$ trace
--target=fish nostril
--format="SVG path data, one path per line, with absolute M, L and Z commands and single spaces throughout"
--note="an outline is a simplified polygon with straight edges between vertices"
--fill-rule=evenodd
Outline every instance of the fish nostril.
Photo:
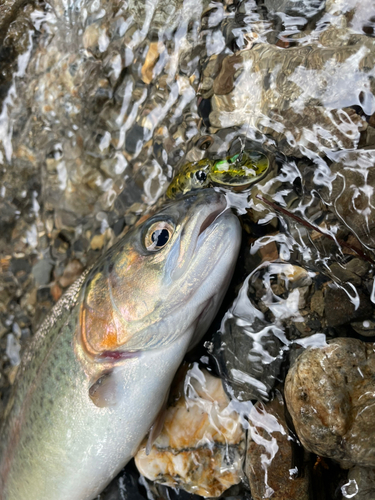
M 217 210 L 208 215 L 208 216 L 203 222 L 200 228 L 199 235 L 203 233 L 214 221 L 224 210 L 221 208 Z

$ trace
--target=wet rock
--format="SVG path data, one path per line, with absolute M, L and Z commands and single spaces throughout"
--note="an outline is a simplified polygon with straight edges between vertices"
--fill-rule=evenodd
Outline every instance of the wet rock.
M 166 412 L 163 429 L 151 448 L 149 455 L 146 454 L 147 439 L 142 444 L 135 458 L 138 470 L 149 479 L 169 486 L 178 487 L 205 497 L 218 497 L 231 486 L 240 482 L 242 474 L 242 463 L 244 456 L 244 443 L 245 435 L 239 417 L 232 408 L 222 386 L 221 380 L 212 376 L 205 370 L 200 370 L 195 363 L 187 372 L 185 378 L 183 372 L 179 372 L 180 381 L 170 399 L 171 403 Z
M 18 371 L 19 363 L 18 364 L 11 367 L 8 372 L 8 378 L 10 385 L 13 385 L 16 377 L 16 375 Z
M 82 274 L 83 268 L 81 262 L 75 259 L 68 263 L 68 264 L 65 268 L 63 274 L 58 280 L 61 287 L 65 288 L 69 286 L 74 283 L 75 280 Z
M 268 403 L 257 403 L 253 408 L 249 416 L 249 425 L 245 471 L 249 480 L 251 493 L 254 500 L 260 500 L 266 498 L 272 498 L 272 500 L 309 500 L 309 479 L 306 465 L 303 461 L 297 466 L 295 462 L 293 446 L 297 446 L 289 434 L 289 430 L 284 417 L 285 408 L 281 395 L 279 394 L 274 400 Z
M 163 44 L 159 44 L 156 42 L 152 42 L 149 47 L 145 60 L 141 70 L 142 77 L 143 83 L 150 84 L 153 78 L 153 74 L 155 66 L 157 62 L 162 51 L 166 50 Z
M 324 307 L 325 309 L 324 300 L 324 296 L 322 290 L 318 290 L 312 295 L 311 299 L 310 306 L 311 311 L 316 312 L 321 318 L 324 314 Z
M 257 318 L 253 318 L 253 322 L 247 322 L 240 318 L 229 318 L 224 321 L 220 334 L 220 344 L 212 353 L 217 359 L 228 393 L 242 401 L 254 400 L 258 399 L 267 400 L 278 376 L 282 360 L 281 341 L 275 336 L 274 329 L 270 324 Z
M 267 321 L 258 302 L 258 308 L 249 299 L 249 284 L 245 281 L 233 305 L 224 318 L 221 329 L 215 336 L 211 353 L 216 359 L 228 393 L 241 401 L 256 400 L 267 400 L 278 376 L 283 357 L 283 344 L 280 339 L 284 334 L 278 326 Z M 263 290 L 259 294 L 260 298 L 264 299 Z M 254 286 L 254 282 L 249 283 Z
M 339 288 L 335 286 L 328 286 L 325 292 L 324 304 L 325 310 L 325 316 L 329 326 L 336 327 L 355 319 L 367 319 L 372 317 L 373 307 L 369 297 L 360 290 L 357 291 L 358 295 L 358 305 L 355 300 L 351 300 L 350 296 L 353 292 L 349 289 L 347 291 L 342 288 Z
M 359 277 L 363 278 L 367 274 L 371 267 L 370 263 L 362 259 L 358 258 L 353 258 L 345 265 L 345 269 L 349 272 L 350 272 Z
M 372 500 L 375 496 L 375 469 L 356 466 L 348 470 L 348 482 L 340 488 L 343 494 L 343 498 L 352 498 L 356 500 Z
M 106 234 L 104 233 L 99 235 L 94 235 L 90 243 L 91 249 L 95 250 L 99 250 L 104 246 L 106 238 Z
M 350 271 L 346 266 L 343 266 L 338 263 L 333 263 L 330 267 L 330 269 L 333 275 L 338 278 L 341 282 L 346 283 L 351 283 L 355 286 L 360 286 L 362 281 L 360 276 L 359 276 L 355 273 Z
M 373 320 L 364 320 L 362 321 L 358 321 L 352 322 L 350 323 L 353 329 L 360 335 L 367 337 L 371 337 L 375 336 L 375 321 Z
M 318 188 L 322 195 L 324 200 L 329 204 L 333 204 L 332 208 L 340 220 L 344 222 L 350 229 L 353 234 L 364 244 L 369 246 L 375 249 L 375 239 L 374 235 L 375 225 L 375 212 L 373 208 L 375 204 L 375 196 L 374 192 L 375 182 L 375 162 L 374 151 L 373 150 L 345 151 L 335 156 L 335 162 L 331 164 L 329 168 L 331 177 L 329 189 L 325 188 Z
M 339 338 L 320 348 L 309 348 L 300 355 L 288 372 L 285 382 L 285 399 L 299 439 L 306 449 L 321 456 L 336 459 L 344 469 L 355 464 L 368 467 L 375 467 L 375 422 L 373 410 L 375 385 L 375 346 L 371 343 L 364 343 L 358 340 L 349 338 Z
M 37 285 L 46 285 L 50 283 L 51 279 L 51 275 L 53 267 L 53 262 L 48 259 L 42 259 L 34 265 L 32 269 L 32 273 L 36 281 Z
M 292 16 L 297 15 L 309 18 L 315 15 L 323 9 L 325 5 L 325 0 L 265 0 L 264 4 L 269 11 L 274 13 L 281 12 Z
M 283 152 L 297 156 L 304 156 L 306 151 L 313 151 L 323 155 L 330 150 L 355 148 L 367 126 L 366 121 L 350 107 L 357 104 L 372 114 L 372 95 L 368 94 L 367 88 L 372 89 L 370 74 L 374 65 L 374 48 L 368 37 L 353 34 L 348 30 L 340 30 L 333 28 L 322 33 L 317 45 L 314 41 L 308 45 L 283 49 L 264 43 L 255 44 L 252 48 L 241 52 L 242 62 L 236 65 L 237 76 L 233 90 L 223 95 L 214 94 L 211 99 L 212 110 L 209 116 L 211 126 L 217 128 L 239 126 L 246 124 L 276 139 L 279 147 Z M 350 65 L 353 76 L 357 75 L 362 82 L 366 82 L 364 89 L 357 79 L 349 82 L 346 69 Z M 370 100 L 358 102 L 358 95 L 362 92 Z M 271 73 L 275 75 L 271 83 L 268 78 Z M 345 81 L 340 75 L 346 74 Z
M 275 242 L 271 242 L 263 246 L 259 249 L 259 255 L 260 255 L 263 262 L 271 262 L 277 260 L 279 257 L 277 246 Z
M 21 347 L 16 337 L 11 333 L 7 335 L 7 339 L 6 354 L 8 357 L 10 361 L 13 366 L 18 366 L 20 363 L 20 353 Z
M 54 302 L 57 302 L 61 296 L 62 294 L 62 289 L 57 282 L 55 282 L 51 284 L 51 289 L 50 289 L 52 297 Z

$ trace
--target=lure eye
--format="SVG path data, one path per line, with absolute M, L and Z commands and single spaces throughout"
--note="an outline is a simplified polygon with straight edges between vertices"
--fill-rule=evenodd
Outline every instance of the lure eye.
M 167 222 L 163 221 L 158 221 L 151 225 L 148 230 L 145 237 L 145 245 L 148 251 L 158 251 L 165 247 L 172 236 L 175 229 Z
M 200 182 L 202 183 L 206 181 L 207 177 L 207 175 L 204 171 L 200 170 L 195 173 L 195 175 L 196 179 Z

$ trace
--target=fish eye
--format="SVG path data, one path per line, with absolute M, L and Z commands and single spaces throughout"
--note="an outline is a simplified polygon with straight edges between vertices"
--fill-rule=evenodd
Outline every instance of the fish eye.
M 162 221 L 157 221 L 150 226 L 147 231 L 145 238 L 145 245 L 148 251 L 152 251 L 155 252 L 160 250 L 165 247 L 172 236 L 174 232 L 174 228 L 168 222 Z
M 195 174 L 195 176 L 198 181 L 202 183 L 206 181 L 207 177 L 207 174 L 202 170 L 198 170 Z

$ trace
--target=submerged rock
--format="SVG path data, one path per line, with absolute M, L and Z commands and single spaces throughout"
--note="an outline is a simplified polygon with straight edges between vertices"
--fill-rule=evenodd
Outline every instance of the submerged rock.
M 211 353 L 217 358 L 228 393 L 242 401 L 262 399 L 267 401 L 277 378 L 282 360 L 281 342 L 275 334 L 276 328 L 256 317 L 252 323 L 234 317 L 226 320 L 223 324 L 220 334 L 220 345 Z
M 265 7 L 271 12 L 275 13 L 282 12 L 286 14 L 291 16 L 295 15 L 298 16 L 311 17 L 315 15 L 323 9 L 325 5 L 325 0 L 265 0 L 264 3 Z
M 350 338 L 339 338 L 320 348 L 309 348 L 300 355 L 288 372 L 285 382 L 285 397 L 288 409 L 292 417 L 297 435 L 306 449 L 321 456 L 335 459 L 344 468 L 348 468 L 355 464 L 367 467 L 375 467 L 375 416 L 373 409 L 375 398 L 375 345 L 371 343 L 364 343 L 359 340 Z
M 227 392 L 233 397 L 241 401 L 256 400 L 262 400 L 267 401 L 278 377 L 283 357 L 282 341 L 283 333 L 278 326 L 267 321 L 259 303 L 251 292 L 254 279 L 245 281 L 233 305 L 224 318 L 220 330 L 215 336 L 211 353 L 216 360 L 221 374 L 224 379 Z
M 374 192 L 375 184 L 375 162 L 374 149 L 341 152 L 334 155 L 335 161 L 329 167 L 330 180 L 327 184 L 328 177 L 322 176 L 322 182 L 318 189 L 326 203 L 337 216 L 364 245 L 375 248 L 375 196 Z
M 233 68 L 233 88 L 226 87 L 222 94 L 214 93 L 211 99 L 212 110 L 209 117 L 211 126 L 217 128 L 239 126 L 246 124 L 276 139 L 279 147 L 284 153 L 303 157 L 309 150 L 322 155 L 331 150 L 357 147 L 362 134 L 368 127 L 366 120 L 352 108 L 356 106 L 361 107 L 364 113 L 369 116 L 375 112 L 374 87 L 373 79 L 375 58 L 375 49 L 371 38 L 364 35 L 358 35 L 347 29 L 332 27 L 320 34 L 316 33 L 317 41 L 311 37 L 311 43 L 295 47 L 283 48 L 265 43 L 258 43 L 248 49 L 227 57 L 226 66 Z M 219 89 L 216 79 L 213 84 L 213 89 Z M 236 64 L 230 64 L 229 60 L 236 58 Z
M 358 295 L 359 303 L 355 304 L 352 298 L 351 301 L 349 289 L 347 292 L 345 289 L 331 286 L 326 289 L 324 302 L 325 304 L 325 315 L 329 326 L 337 327 L 355 319 L 362 319 L 366 320 L 372 317 L 373 307 L 369 297 L 360 290 L 357 291 Z
M 373 500 L 375 497 L 375 469 L 356 466 L 348 470 L 348 482 L 340 488 L 343 494 L 343 498 L 352 498 L 355 500 Z
M 167 408 L 163 427 L 159 436 L 155 441 L 148 456 L 146 452 L 147 439 L 143 443 L 135 458 L 138 470 L 149 479 L 168 486 L 177 487 L 205 497 L 218 497 L 231 486 L 241 482 L 245 445 L 245 435 L 238 414 L 233 410 L 223 389 L 221 380 L 211 375 L 205 370 L 200 370 L 196 363 L 186 373 L 186 366 L 176 377 L 181 379 L 170 399 L 170 406 Z
M 249 418 L 250 427 L 248 432 L 247 451 L 245 472 L 249 480 L 251 493 L 254 500 L 261 500 L 267 498 L 274 500 L 309 500 L 309 479 L 304 461 L 297 465 L 294 459 L 293 445 L 298 446 L 289 434 L 289 430 L 285 420 L 284 411 L 285 413 L 284 403 L 280 394 L 276 398 L 271 402 L 262 404 L 258 403 L 254 406 Z

